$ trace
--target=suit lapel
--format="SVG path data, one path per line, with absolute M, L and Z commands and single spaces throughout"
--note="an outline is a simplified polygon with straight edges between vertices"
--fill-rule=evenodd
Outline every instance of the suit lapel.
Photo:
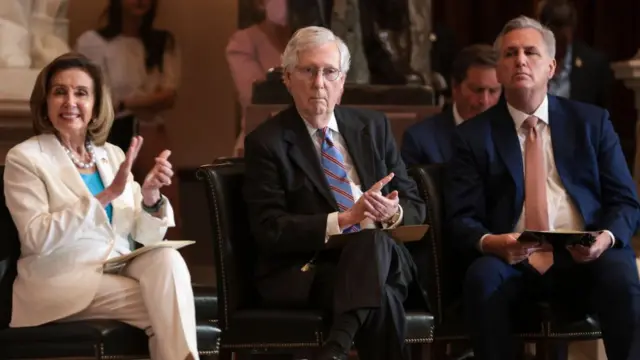
M 513 120 L 507 109 L 506 101 L 502 101 L 496 108 L 496 112 L 500 112 L 492 119 L 492 138 L 498 153 L 508 170 L 515 184 L 516 192 L 514 199 L 514 208 L 517 209 L 524 199 L 524 172 L 522 156 L 522 152 Z
M 50 171 L 55 174 L 57 173 L 59 179 L 78 197 L 86 197 L 92 195 L 82 179 L 76 167 L 69 157 L 66 153 L 63 147 L 55 135 L 51 134 L 40 135 L 39 141 L 43 153 L 51 159 L 51 167 Z
M 345 140 L 349 154 L 358 174 L 360 181 L 361 188 L 363 192 L 370 188 L 378 179 L 371 178 L 375 173 L 374 155 L 371 145 L 371 140 L 368 132 L 366 132 L 364 124 L 357 119 L 350 117 L 337 106 L 334 111 L 340 133 Z
M 112 166 L 105 150 L 104 147 L 94 147 L 95 152 L 98 170 L 101 178 L 105 187 L 109 186 L 112 182 L 114 177 L 114 173 L 112 169 Z
M 288 155 L 297 166 L 300 167 L 331 207 L 337 211 L 338 207 L 334 197 L 330 190 L 319 160 L 318 154 L 303 120 L 299 115 L 296 108 L 292 107 L 287 110 L 289 113 L 284 120 L 284 139 L 288 144 Z
M 573 152 L 575 141 L 574 135 L 576 129 L 570 129 L 568 120 L 566 122 L 566 116 L 559 105 L 557 99 L 553 96 L 548 96 L 549 106 L 549 122 L 552 145 L 556 169 L 565 189 L 569 190 L 566 185 L 570 176 L 566 165 L 576 160 L 573 158 L 574 152 Z

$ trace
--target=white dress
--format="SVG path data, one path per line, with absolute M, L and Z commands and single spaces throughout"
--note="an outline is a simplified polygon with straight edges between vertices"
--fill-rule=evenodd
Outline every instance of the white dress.
M 114 105 L 128 97 L 137 94 L 148 94 L 160 89 L 177 89 L 180 81 L 180 56 L 177 46 L 164 52 L 163 67 L 162 72 L 156 67 L 149 71 L 145 65 L 145 51 L 143 43 L 139 38 L 119 35 L 110 40 L 106 40 L 93 29 L 82 34 L 78 39 L 76 45 L 76 50 L 86 56 L 101 67 L 104 71 L 111 89 Z M 157 113 L 147 118 L 141 119 L 141 126 L 161 125 L 164 119 Z M 130 114 L 126 111 L 116 114 L 116 118 Z

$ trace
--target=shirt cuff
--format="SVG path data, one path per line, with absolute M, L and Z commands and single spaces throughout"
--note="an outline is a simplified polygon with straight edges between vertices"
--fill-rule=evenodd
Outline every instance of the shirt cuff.
M 403 217 L 403 209 L 400 204 L 399 206 L 398 204 L 398 210 L 391 218 L 388 222 L 383 222 L 382 225 L 383 229 L 393 229 L 397 227 L 402 223 Z
M 483 248 L 483 242 L 485 238 L 492 234 L 484 234 L 480 239 L 477 245 L 478 250 L 482 253 L 484 253 Z
M 335 235 L 340 234 L 342 233 L 340 228 L 339 227 L 338 216 L 339 212 L 335 212 L 328 214 L 327 221 L 325 236 L 325 243 L 328 241 L 329 237 Z
M 616 241 L 614 235 L 608 230 L 603 230 L 603 232 L 608 234 L 609 235 L 611 239 L 611 243 L 610 248 L 613 248 L 615 244 Z

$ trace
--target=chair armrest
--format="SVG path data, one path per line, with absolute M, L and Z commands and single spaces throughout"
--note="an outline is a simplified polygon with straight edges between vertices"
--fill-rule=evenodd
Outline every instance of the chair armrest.
M 414 244 L 409 247 L 418 268 L 420 279 L 427 290 L 432 312 L 435 316 L 436 324 L 441 323 L 443 316 L 443 296 L 442 277 L 443 273 L 442 262 L 442 233 L 443 209 L 441 189 L 441 176 L 444 170 L 444 165 L 418 165 L 408 169 L 408 173 L 416 182 L 419 193 L 427 208 L 425 221 L 430 227 L 423 240 Z

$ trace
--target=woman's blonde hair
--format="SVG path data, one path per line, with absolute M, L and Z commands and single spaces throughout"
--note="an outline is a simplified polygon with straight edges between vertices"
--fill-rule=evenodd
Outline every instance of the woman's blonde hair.
M 52 61 L 39 73 L 30 98 L 30 107 L 33 118 L 33 129 L 37 135 L 57 132 L 48 116 L 47 98 L 51 87 L 51 81 L 56 74 L 62 71 L 72 69 L 82 70 L 92 78 L 94 91 L 94 104 L 91 119 L 87 128 L 87 136 L 95 145 L 102 146 L 106 141 L 114 119 L 114 111 L 109 90 L 100 67 L 92 62 L 82 54 L 71 52 L 62 55 Z

